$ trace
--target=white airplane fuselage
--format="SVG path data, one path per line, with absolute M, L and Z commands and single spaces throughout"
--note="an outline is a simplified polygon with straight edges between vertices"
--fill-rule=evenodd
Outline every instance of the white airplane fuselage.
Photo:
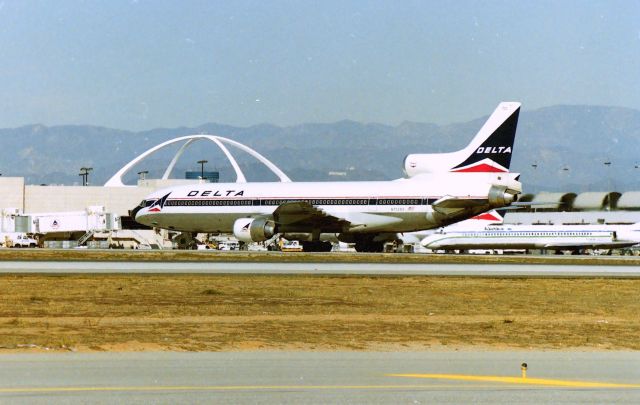
M 421 243 L 426 248 L 437 250 L 478 249 L 554 249 L 607 248 L 631 246 L 640 242 L 640 236 L 639 227 L 635 225 L 517 225 L 508 226 L 490 226 L 482 230 L 443 232 L 433 234 L 424 239 Z
M 353 233 L 386 232 L 408 232 L 442 226 L 463 217 L 468 217 L 504 204 L 489 201 L 490 190 L 498 188 L 508 190 L 511 196 L 520 192 L 521 186 L 515 173 L 440 173 L 393 181 L 256 183 L 203 183 L 177 187 L 156 191 L 145 199 L 135 214 L 136 221 L 149 226 L 188 232 L 232 232 L 236 221 L 242 218 L 270 217 L 279 206 L 286 203 L 302 201 L 314 206 L 325 214 L 345 220 L 344 225 L 336 228 L 335 221 L 330 227 L 318 222 L 318 232 L 349 232 Z M 435 211 L 433 204 L 447 197 L 453 197 L 459 200 L 485 200 L 485 204 L 457 209 L 449 207 Z M 299 229 L 293 224 L 278 224 L 278 232 L 309 231 L 308 227 Z

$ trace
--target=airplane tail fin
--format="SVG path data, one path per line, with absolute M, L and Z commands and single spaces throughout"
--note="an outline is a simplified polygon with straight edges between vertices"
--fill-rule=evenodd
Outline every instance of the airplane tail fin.
M 491 224 L 502 224 L 504 220 L 504 218 L 499 212 L 495 210 L 490 210 L 492 211 L 485 212 L 470 218 L 471 220 L 486 221 Z
M 521 103 L 517 102 L 501 102 L 467 147 L 456 152 L 433 154 L 410 154 L 405 159 L 405 171 L 409 177 L 424 173 L 457 172 L 509 172 L 511 158 Z
M 461 221 L 448 226 L 447 229 L 452 230 L 459 231 L 468 230 L 485 229 L 486 226 L 503 224 L 504 219 L 502 215 L 495 210 L 491 210 L 477 215 L 473 217 L 466 220 Z
M 464 151 L 468 154 L 467 159 L 450 169 L 454 172 L 508 172 L 510 165 L 517 124 L 520 110 L 520 103 L 512 103 L 504 102 L 499 105 Z

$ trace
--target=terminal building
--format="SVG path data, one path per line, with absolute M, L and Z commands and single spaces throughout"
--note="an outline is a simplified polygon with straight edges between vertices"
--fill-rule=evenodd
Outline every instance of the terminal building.
M 532 202 L 531 208 L 525 210 L 509 211 L 505 214 L 505 223 L 514 224 L 532 224 L 551 225 L 574 224 L 631 224 L 640 222 L 640 191 L 630 191 L 623 193 L 615 191 L 595 192 L 591 191 L 578 194 L 570 192 L 560 193 L 541 192 L 535 195 L 529 194 L 522 195 L 519 202 Z
M 184 179 L 168 178 L 186 148 L 198 141 L 207 141 L 215 143 L 224 153 L 236 173 L 236 182 L 246 182 L 246 177 L 228 148 L 230 146 L 244 151 L 262 163 L 282 181 L 291 181 L 281 170 L 266 158 L 247 146 L 226 138 L 210 135 L 199 134 L 175 138 L 154 147 L 141 154 L 119 170 L 102 186 L 86 186 L 34 185 L 25 184 L 24 178 L 0 176 L 0 212 L 2 220 L 0 233 L 23 232 L 43 235 L 46 228 L 50 232 L 52 223 L 60 228 L 63 221 L 69 221 L 71 217 L 70 213 L 75 213 L 76 222 L 82 222 L 82 217 L 89 218 L 104 214 L 105 226 L 99 231 L 108 231 L 112 234 L 116 231 L 136 230 L 136 236 L 149 229 L 135 222 L 130 213 L 144 198 L 155 190 L 176 185 L 206 182 L 219 182 L 219 171 L 199 171 L 187 172 Z M 146 178 L 146 172 L 141 172 L 137 183 L 132 185 L 124 184 L 123 177 L 141 161 L 175 142 L 182 145 L 167 167 L 162 177 L 158 179 Z M 70 238 L 91 234 L 95 231 L 94 221 L 86 221 L 86 229 L 79 229 L 75 232 L 65 232 L 61 237 Z M 118 224 L 105 224 L 117 219 Z M 40 223 L 46 218 L 51 224 Z M 171 236 L 165 233 L 162 236 L 166 239 Z M 155 238 L 154 245 L 161 243 Z M 159 231 L 153 234 L 161 235 Z

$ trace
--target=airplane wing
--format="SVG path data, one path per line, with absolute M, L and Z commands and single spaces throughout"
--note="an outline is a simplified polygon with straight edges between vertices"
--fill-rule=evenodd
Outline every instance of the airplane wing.
M 343 218 L 329 214 L 323 210 L 318 208 L 307 202 L 301 201 L 292 201 L 281 204 L 273 213 L 274 220 L 278 225 L 291 226 L 289 225 L 316 227 L 323 225 L 322 227 L 334 227 L 342 229 L 346 225 L 351 223 Z
M 346 230 L 353 232 L 369 232 L 403 220 L 400 218 L 389 216 L 355 212 L 331 212 L 328 210 L 320 209 L 305 201 L 292 201 L 281 204 L 274 212 L 273 217 L 275 222 L 280 226 L 301 229 L 320 229 L 326 232 L 342 232 Z

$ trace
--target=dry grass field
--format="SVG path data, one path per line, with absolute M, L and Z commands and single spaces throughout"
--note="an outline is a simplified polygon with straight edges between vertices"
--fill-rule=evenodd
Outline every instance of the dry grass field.
M 23 275 L 0 274 L 0 348 L 5 351 L 30 350 L 68 350 L 91 351 L 116 350 L 184 350 L 188 351 L 273 350 L 405 350 L 485 348 L 558 349 L 574 348 L 600 350 L 619 349 L 640 349 L 640 279 L 597 279 L 489 278 L 415 276 L 394 277 L 283 275 Z

